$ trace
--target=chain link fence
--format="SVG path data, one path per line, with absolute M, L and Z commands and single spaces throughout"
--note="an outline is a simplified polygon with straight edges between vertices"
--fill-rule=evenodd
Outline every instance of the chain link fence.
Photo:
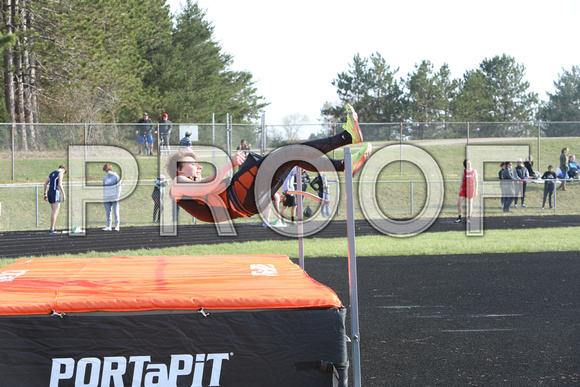
M 123 148 L 137 155 L 137 124 L 38 124 L 34 125 L 0 124 L 0 230 L 47 229 L 50 210 L 42 198 L 43 183 L 48 174 L 67 161 L 69 145 L 109 145 Z M 446 194 L 443 215 L 455 215 L 459 176 L 466 145 L 507 144 L 528 145 L 530 154 L 535 160 L 534 168 L 543 173 L 549 164 L 558 167 L 561 148 L 570 147 L 569 155 L 580 152 L 580 122 L 536 123 L 366 123 L 360 124 L 366 140 L 374 143 L 375 149 L 392 144 L 412 144 L 426 149 L 438 162 L 446 181 Z M 232 154 L 244 139 L 255 153 L 264 154 L 288 142 L 284 137 L 292 129 L 281 125 L 266 125 L 264 117 L 260 123 L 252 124 L 216 123 L 173 123 L 169 144 L 178 144 L 185 130 L 195 129 L 197 137 L 194 144 L 213 146 Z M 382 177 L 381 190 L 389 191 L 389 195 L 396 200 L 385 202 L 383 211 L 390 216 L 403 218 L 415 215 L 421 207 L 425 191 L 416 173 L 401 161 L 391 175 Z M 121 203 L 122 226 L 144 225 L 151 224 L 153 205 L 151 197 L 154 178 L 163 171 L 156 158 L 139 156 L 137 160 L 139 165 L 139 184 L 132 196 Z M 313 137 L 329 136 L 342 131 L 342 124 L 305 124 L 299 126 L 295 142 Z M 568 185 L 573 192 L 558 194 L 558 213 L 576 212 L 576 182 Z M 90 204 L 87 227 L 100 227 L 104 218 L 102 206 Z M 497 179 L 498 165 L 485 165 L 482 177 L 487 180 Z M 539 183 L 528 186 L 534 202 L 540 202 L 543 188 Z M 87 176 L 97 183 L 102 180 L 101 166 L 95 166 Z M 154 150 L 158 145 L 159 124 L 153 123 Z M 67 222 L 66 202 L 61 209 L 58 222 Z M 181 214 L 179 220 L 187 223 L 192 222 L 192 217 Z M 489 209 L 494 208 L 497 200 L 489 199 Z M 529 155 L 513 155 L 512 162 Z M 342 158 L 342 150 L 337 150 L 333 157 Z M 344 214 L 341 203 L 338 208 L 339 214 Z M 531 215 L 544 214 L 539 209 Z

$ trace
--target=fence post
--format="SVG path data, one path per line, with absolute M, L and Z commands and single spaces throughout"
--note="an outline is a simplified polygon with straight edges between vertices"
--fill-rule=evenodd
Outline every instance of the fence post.
M 261 153 L 263 157 L 265 154 L 266 145 L 266 141 L 267 135 L 266 137 L 265 118 L 265 113 L 263 113 L 261 117 Z
M 411 217 L 413 214 L 413 209 L 414 211 L 413 202 L 413 181 L 411 181 L 410 184 L 410 197 Z
M 538 171 L 541 171 L 541 167 L 540 166 L 541 162 L 540 157 L 540 148 L 541 130 L 541 124 L 539 120 L 538 123 L 538 149 L 537 154 L 538 164 L 536 167 Z
M 400 122 L 400 172 L 402 175 L 402 149 L 403 131 L 403 124 L 404 123 Z
M 40 227 L 39 226 L 39 208 L 38 191 L 38 185 L 35 186 L 36 192 L 36 228 Z
M 231 157 L 231 151 L 230 147 L 229 134 L 230 136 L 229 129 L 229 113 L 226 113 L 226 125 L 225 129 L 226 133 L 226 151 L 229 157 L 230 155 Z
M 15 134 L 15 125 L 13 122 L 11 125 L 12 131 L 11 129 L 12 134 L 11 132 L 12 139 L 11 137 L 12 151 L 12 180 L 15 180 Z
M 471 123 L 467 122 L 467 131 L 466 135 L 467 141 L 467 145 L 469 145 L 469 136 L 470 128 L 470 124 Z

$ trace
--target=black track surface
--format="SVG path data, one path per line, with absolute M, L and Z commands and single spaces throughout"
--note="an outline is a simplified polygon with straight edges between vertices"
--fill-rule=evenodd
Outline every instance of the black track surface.
M 106 252 L 128 249 L 169 247 L 174 246 L 267 240 L 283 240 L 288 238 L 268 229 L 264 228 L 259 224 L 236 224 L 237 237 L 218 237 L 215 225 L 208 224 L 178 226 L 178 236 L 160 236 L 159 227 L 132 227 L 122 228 L 120 232 L 105 232 L 100 229 L 87 229 L 85 237 L 66 234 L 50 235 L 47 230 L 0 233 L 0 257 L 7 258 L 30 256 L 47 256 L 65 253 L 73 254 L 94 251 Z M 517 229 L 580 226 L 580 215 L 568 216 L 521 217 L 514 216 L 485 218 L 484 223 L 484 230 L 501 229 Z M 333 221 L 313 237 L 325 238 L 346 236 L 346 221 Z M 426 232 L 435 232 L 465 230 L 465 223 L 457 224 L 448 218 L 441 218 L 436 220 Z M 356 225 L 356 235 L 384 235 L 365 221 L 358 221 Z
M 361 257 L 357 258 L 362 386 L 526 386 L 579 384 L 580 369 L 580 252 L 565 253 L 499 254 L 391 257 Z M 349 305 L 347 258 L 313 258 L 305 260 L 305 270 L 314 278 L 335 290 L 345 305 Z

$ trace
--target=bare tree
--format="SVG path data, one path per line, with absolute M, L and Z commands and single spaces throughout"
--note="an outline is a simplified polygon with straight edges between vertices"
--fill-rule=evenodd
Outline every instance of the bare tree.
M 300 130 L 303 126 L 309 122 L 308 116 L 298 113 L 294 113 L 289 115 L 282 118 L 283 128 L 285 136 L 288 141 L 295 141 L 299 139 L 300 135 Z

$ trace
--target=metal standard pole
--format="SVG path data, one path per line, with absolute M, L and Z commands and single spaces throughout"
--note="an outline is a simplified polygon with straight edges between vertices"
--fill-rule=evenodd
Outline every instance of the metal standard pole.
M 302 196 L 300 195 L 295 195 L 297 202 L 297 211 L 298 233 L 299 257 L 299 263 L 300 267 L 304 270 L 304 251 L 303 228 Z M 302 192 L 302 168 L 297 167 L 296 178 L 296 191 Z
M 347 221 L 348 253 L 349 279 L 350 301 L 351 308 L 352 332 L 353 372 L 353 382 L 355 387 L 361 387 L 360 339 L 359 326 L 358 301 L 357 281 L 356 258 L 355 231 L 353 190 L 352 167 L 352 157 L 350 148 L 345 148 L 345 157 L 344 162 L 345 166 Z

